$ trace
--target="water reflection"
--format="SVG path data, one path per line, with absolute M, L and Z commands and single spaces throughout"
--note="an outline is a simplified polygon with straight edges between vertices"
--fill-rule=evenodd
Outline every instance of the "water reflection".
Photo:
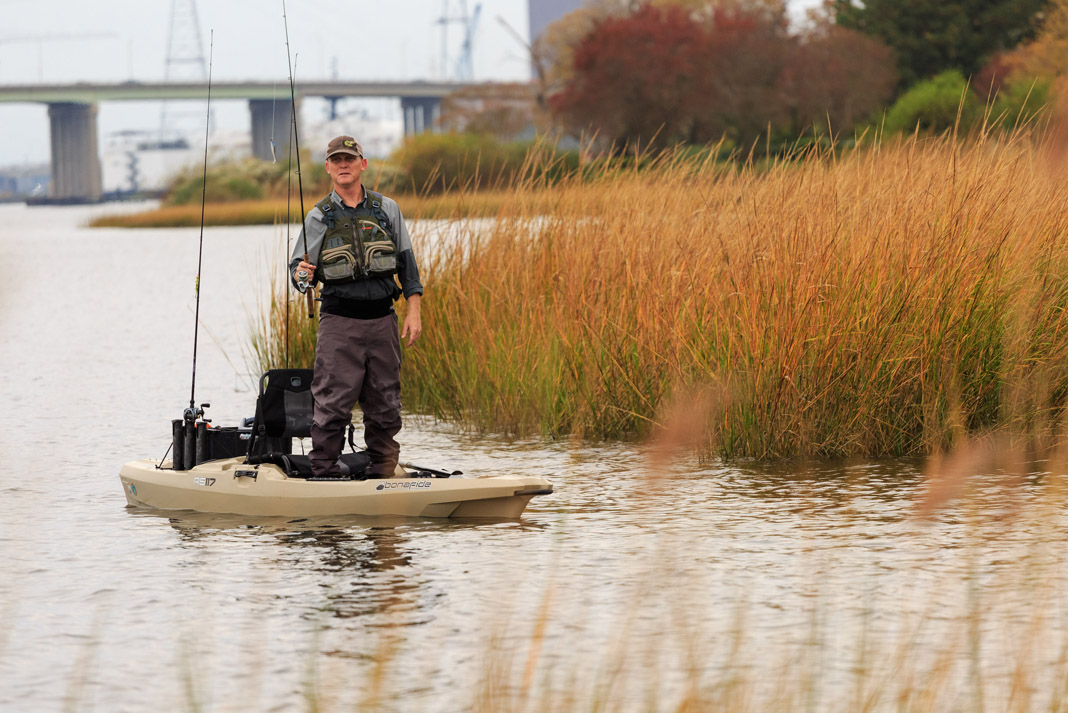
M 179 547 L 200 549 L 214 541 L 214 548 L 222 541 L 245 552 L 250 557 L 269 557 L 275 565 L 287 568 L 294 575 L 320 584 L 314 591 L 303 590 L 278 595 L 292 600 L 294 606 L 306 609 L 306 617 L 318 620 L 324 615 L 338 619 L 367 618 L 369 626 L 416 626 L 425 622 L 433 610 L 433 582 L 428 579 L 411 550 L 418 548 L 412 541 L 444 534 L 504 527 L 514 532 L 538 532 L 546 527 L 540 522 L 507 520 L 431 520 L 393 516 L 351 516 L 320 518 L 259 518 L 191 512 L 174 515 L 146 509 L 127 508 L 134 516 L 165 519 L 177 535 Z
M 922 483 L 924 462 L 920 459 L 898 459 L 890 461 L 817 461 L 740 464 L 728 471 L 739 490 L 755 498 L 768 499 L 792 499 L 800 496 L 821 500 L 824 507 L 842 506 L 859 496 L 885 502 L 900 502 L 902 498 L 911 498 Z

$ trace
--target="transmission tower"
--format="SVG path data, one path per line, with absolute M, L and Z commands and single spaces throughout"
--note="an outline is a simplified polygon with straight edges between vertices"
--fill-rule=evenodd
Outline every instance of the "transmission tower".
M 164 78 L 165 82 L 207 82 L 208 71 L 201 37 L 196 0 L 172 0 Z M 184 122 L 188 117 L 203 115 L 177 112 L 166 100 L 162 105 L 160 131 L 160 146 L 182 140 L 186 131 L 192 129 Z
M 467 19 L 465 0 L 460 0 L 465 19 L 463 24 L 464 38 L 462 44 L 461 54 L 457 64 L 457 79 L 461 81 L 471 81 L 473 77 L 473 59 L 474 37 L 479 21 L 481 9 L 481 3 L 476 3 L 472 17 Z
M 460 25 L 463 33 L 460 55 L 456 61 L 455 78 L 460 81 L 471 81 L 473 77 L 473 64 L 472 59 L 474 47 L 474 38 L 481 12 L 481 3 L 476 3 L 473 14 L 468 14 L 466 0 L 459 0 L 459 13 L 454 16 L 450 15 L 450 0 L 444 0 L 442 15 L 435 21 L 442 26 L 441 53 L 441 62 L 440 71 L 442 78 L 447 78 L 448 54 L 448 27 L 451 23 Z

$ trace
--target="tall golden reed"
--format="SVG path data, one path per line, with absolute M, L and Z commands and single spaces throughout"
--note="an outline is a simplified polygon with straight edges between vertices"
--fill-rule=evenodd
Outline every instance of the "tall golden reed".
M 609 163 L 549 186 L 534 158 L 525 181 L 502 200 L 495 220 L 476 229 L 456 219 L 462 238 L 420 250 L 425 288 L 423 342 L 405 353 L 405 406 L 487 430 L 594 438 L 636 438 L 685 413 L 705 455 L 770 457 L 916 454 L 948 448 L 964 434 L 1001 428 L 1042 440 L 1057 427 L 1068 386 L 1068 241 L 1068 184 L 1065 171 L 1039 135 L 983 133 L 971 139 L 911 137 L 838 153 L 817 150 L 768 165 L 732 167 L 668 153 L 637 168 Z
M 962 432 L 1011 425 L 1030 433 L 1057 420 L 1068 383 L 1065 307 L 1068 301 L 1068 184 L 1060 164 L 1045 160 L 1047 147 L 1029 134 L 983 134 L 963 144 L 954 138 L 913 138 L 836 155 L 816 152 L 763 167 L 732 170 L 666 155 L 641 172 L 613 168 L 557 186 L 549 212 L 531 205 L 535 181 L 517 191 L 488 232 L 436 257 L 427 270 L 424 305 L 425 343 L 407 354 L 405 379 L 410 407 L 464 420 L 476 428 L 606 438 L 641 435 L 660 419 L 665 406 L 701 393 L 691 417 L 703 424 L 702 451 L 755 457 L 905 454 L 948 447 Z

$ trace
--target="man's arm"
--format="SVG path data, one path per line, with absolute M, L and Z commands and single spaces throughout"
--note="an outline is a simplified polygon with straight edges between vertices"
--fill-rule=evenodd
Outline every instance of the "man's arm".
M 383 202 L 394 228 L 398 255 L 397 264 L 398 278 L 407 303 L 407 312 L 401 334 L 401 339 L 408 339 L 407 346 L 412 346 L 420 337 L 422 332 L 421 313 L 421 298 L 423 291 L 418 269 L 408 232 L 402 215 L 395 201 L 390 199 Z
M 397 276 L 405 298 L 409 298 L 416 294 L 422 294 L 423 290 L 416 261 L 408 231 L 402 215 L 395 201 L 386 197 L 382 204 L 392 224 L 397 252 Z

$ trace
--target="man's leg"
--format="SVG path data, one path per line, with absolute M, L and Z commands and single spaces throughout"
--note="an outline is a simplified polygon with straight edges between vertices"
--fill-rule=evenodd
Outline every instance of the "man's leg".
M 398 462 L 400 447 L 395 437 L 401 428 L 401 407 L 400 378 L 401 356 L 397 317 L 392 315 L 367 322 L 368 329 L 366 371 L 359 400 L 363 415 L 365 444 L 372 462 L 367 473 L 384 477 L 393 477 Z
M 356 333 L 360 326 L 360 321 L 329 314 L 320 314 L 312 391 L 314 402 L 314 409 L 311 433 L 313 447 L 309 455 L 313 475 L 318 477 L 338 475 L 337 461 L 344 445 L 345 430 L 351 421 L 351 413 L 363 386 L 365 354 L 362 341 Z

